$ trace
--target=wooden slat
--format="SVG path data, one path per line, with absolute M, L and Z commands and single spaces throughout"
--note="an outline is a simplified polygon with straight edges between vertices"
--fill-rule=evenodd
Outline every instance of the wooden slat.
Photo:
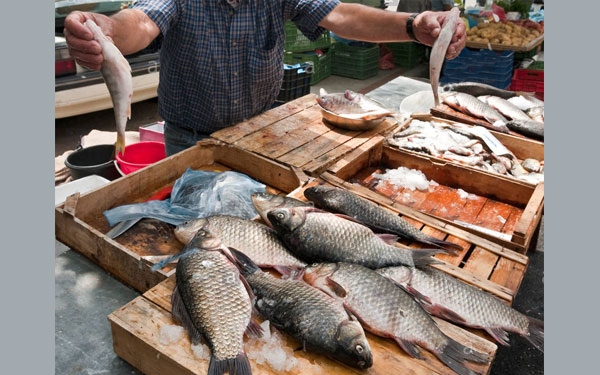
M 497 255 L 482 248 L 476 247 L 472 252 L 463 268 L 471 273 L 484 279 L 489 279 L 492 273 L 499 258 Z

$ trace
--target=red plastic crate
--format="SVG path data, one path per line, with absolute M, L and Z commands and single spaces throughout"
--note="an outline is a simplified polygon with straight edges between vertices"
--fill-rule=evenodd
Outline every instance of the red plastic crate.
M 512 80 L 510 88 L 511 91 L 534 92 L 536 97 L 542 100 L 544 99 L 544 81 L 524 79 L 517 78 L 517 74 L 515 73 Z
M 544 70 L 532 69 L 515 69 L 514 74 L 514 78 L 521 80 L 544 81 Z

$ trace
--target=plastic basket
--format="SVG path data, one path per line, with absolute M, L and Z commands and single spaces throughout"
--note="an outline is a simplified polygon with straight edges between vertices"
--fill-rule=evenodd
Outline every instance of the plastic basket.
M 312 62 L 302 62 L 304 63 L 294 65 L 284 64 L 284 76 L 281 88 L 278 96 L 276 100 L 279 102 L 286 102 L 308 94 L 310 91 L 310 83 L 314 69 Z
M 415 66 L 425 60 L 426 54 L 426 47 L 421 44 L 413 42 L 399 42 L 397 43 L 386 43 L 385 45 L 392 53 L 393 57 L 393 61 L 395 65 L 400 67 L 411 68 Z
M 500 51 L 480 50 L 465 48 L 458 57 L 452 60 L 446 60 L 442 68 L 440 79 L 441 84 L 469 81 L 488 84 L 502 89 L 506 89 L 510 87 L 513 75 L 514 51 Z
M 312 62 L 313 66 L 313 71 L 309 85 L 313 85 L 325 78 L 329 77 L 331 75 L 332 63 L 332 54 L 330 50 L 325 50 L 320 52 L 304 52 L 300 53 L 290 52 L 285 52 L 284 57 L 284 63 L 292 65 L 305 62 Z
M 377 75 L 379 68 L 379 46 L 372 44 L 369 46 L 354 46 L 343 43 L 334 43 L 332 47 L 333 54 L 332 65 L 332 74 L 335 75 L 359 79 L 365 79 Z
M 296 27 L 294 23 L 290 21 L 286 21 L 284 25 L 285 37 L 284 50 L 288 52 L 300 52 L 311 51 L 319 49 L 329 48 L 331 45 L 331 37 L 329 31 L 325 31 L 317 40 L 313 41 L 309 39 Z

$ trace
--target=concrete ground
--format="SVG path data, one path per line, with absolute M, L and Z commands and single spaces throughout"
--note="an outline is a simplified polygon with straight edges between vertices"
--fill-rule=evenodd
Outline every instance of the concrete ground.
M 55 314 L 55 373 L 72 375 L 111 374 L 115 375 L 140 374 L 138 370 L 116 356 L 113 351 L 111 333 L 107 315 L 129 302 L 140 294 L 113 278 L 85 257 L 56 241 L 55 292 L 56 309 Z M 544 283 L 543 220 L 535 250 L 528 253 L 530 263 L 514 303 L 516 309 L 526 314 L 544 320 Z M 544 373 L 544 355 L 518 336 L 511 335 L 511 347 L 499 347 L 490 374 L 495 375 L 540 375 Z M 114 131 L 112 109 L 74 118 L 56 120 L 56 157 L 76 147 L 80 137 L 89 133 L 93 129 Z M 400 74 L 425 79 L 427 75 L 427 65 L 423 64 L 408 71 L 396 68 L 390 71 L 380 71 L 377 76 L 366 80 L 358 80 L 332 76 L 311 87 L 312 93 L 323 87 L 331 93 L 350 88 L 356 91 L 367 90 Z M 139 126 L 159 120 L 156 110 L 156 99 L 132 105 L 132 120 L 128 125 L 128 130 L 137 130 Z

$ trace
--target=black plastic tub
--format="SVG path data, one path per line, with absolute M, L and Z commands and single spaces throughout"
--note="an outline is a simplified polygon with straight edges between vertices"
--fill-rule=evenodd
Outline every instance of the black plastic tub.
M 96 145 L 84 148 L 80 147 L 66 157 L 65 164 L 69 169 L 73 180 L 90 175 L 99 175 L 111 181 L 121 177 L 115 165 L 115 146 L 112 144 L 105 144 L 101 145 Z

